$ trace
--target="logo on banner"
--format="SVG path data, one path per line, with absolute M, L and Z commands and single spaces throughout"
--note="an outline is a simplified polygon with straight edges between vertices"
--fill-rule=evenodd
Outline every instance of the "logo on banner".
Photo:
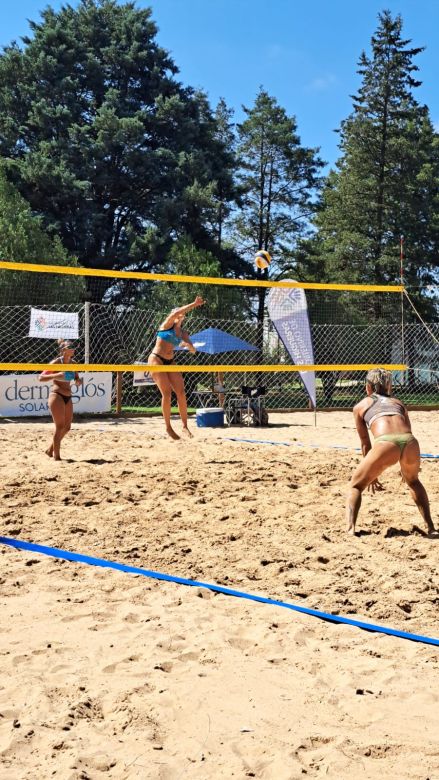
M 152 377 L 150 372 L 145 370 L 140 370 L 133 373 L 133 386 L 141 386 L 156 385 Z M 149 365 L 139 361 L 135 361 L 135 365 L 143 366 L 144 365 Z
M 47 327 L 47 320 L 42 316 L 41 316 L 37 318 L 35 322 L 35 326 L 38 331 L 44 331 Z
M 79 336 L 79 317 L 78 313 L 72 312 L 56 312 L 36 309 L 32 307 L 31 312 L 29 332 L 29 337 L 54 339 L 63 338 L 77 339 Z

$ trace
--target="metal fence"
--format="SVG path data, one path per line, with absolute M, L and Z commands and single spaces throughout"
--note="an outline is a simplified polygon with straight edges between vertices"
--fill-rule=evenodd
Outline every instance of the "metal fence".
M 400 324 L 311 324 L 315 364 L 390 363 L 405 363 L 411 367 L 405 372 L 394 372 L 394 384 L 401 399 L 410 406 L 439 407 L 439 324 L 407 323 L 403 330 Z M 164 315 L 153 315 L 149 310 L 102 304 L 54 304 L 44 308 L 55 311 L 77 311 L 80 316 L 80 335 L 76 357 L 78 362 L 128 364 L 146 361 L 155 341 L 155 333 Z M 31 338 L 26 335 L 29 329 L 30 306 L 0 306 L 0 362 L 48 362 L 56 356 L 57 350 L 53 340 Z M 240 392 L 241 385 L 263 385 L 266 389 L 265 403 L 267 408 L 281 410 L 308 407 L 308 398 L 298 374 L 279 371 L 255 373 L 225 373 L 224 378 L 225 390 Z M 181 351 L 176 362 L 204 365 L 222 364 L 235 365 L 267 364 L 274 365 L 288 364 L 292 361 L 267 317 L 264 328 L 262 352 L 228 352 L 213 356 L 197 352 L 195 356 Z M 318 409 L 349 408 L 363 396 L 365 372 L 316 372 Z M 123 373 L 122 378 L 122 410 L 128 414 L 156 410 L 160 404 L 160 395 L 154 383 L 139 387 L 133 386 L 133 373 Z M 215 327 L 253 344 L 257 342 L 257 324 L 252 320 L 212 320 L 192 314 L 188 321 L 188 327 L 192 333 L 208 327 Z M 189 407 L 197 406 L 197 391 L 211 390 L 217 379 L 212 373 L 189 373 L 184 376 Z

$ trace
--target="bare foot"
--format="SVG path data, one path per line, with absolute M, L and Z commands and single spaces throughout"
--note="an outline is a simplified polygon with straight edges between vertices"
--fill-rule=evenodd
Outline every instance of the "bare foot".
M 53 459 L 56 461 L 60 461 L 63 459 L 59 456 L 53 456 Z
M 355 523 L 352 522 L 352 520 L 348 522 L 347 529 L 346 529 L 348 534 L 355 536 Z
M 170 427 L 166 429 L 167 434 L 171 439 L 175 440 L 179 440 L 180 438 L 176 432 L 171 428 L 173 427 Z
M 51 445 L 46 451 L 45 449 L 45 454 L 50 458 L 54 457 L 53 456 L 53 448 Z
M 184 428 L 183 426 L 183 432 L 185 435 L 186 436 L 190 438 L 193 438 L 193 435 L 189 429 L 185 426 Z

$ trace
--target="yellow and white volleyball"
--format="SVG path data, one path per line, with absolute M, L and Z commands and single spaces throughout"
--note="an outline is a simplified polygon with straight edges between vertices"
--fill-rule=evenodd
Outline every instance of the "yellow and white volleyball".
M 269 253 L 265 250 L 259 250 L 255 256 L 255 263 L 258 269 L 264 270 L 268 268 L 271 262 L 271 257 Z

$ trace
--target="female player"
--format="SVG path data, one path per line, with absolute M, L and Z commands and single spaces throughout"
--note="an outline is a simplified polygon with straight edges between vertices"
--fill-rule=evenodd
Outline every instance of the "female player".
M 55 426 L 52 442 L 45 452 L 50 457 L 58 461 L 61 460 L 60 451 L 60 445 L 63 438 L 70 431 L 73 415 L 73 408 L 70 381 L 74 381 L 76 385 L 82 384 L 82 380 L 76 372 L 69 371 L 59 372 L 43 371 L 39 377 L 39 381 L 46 382 L 53 381 L 53 385 L 50 391 L 48 404 Z M 75 350 L 71 342 L 62 339 L 58 341 L 60 353 L 51 363 L 60 364 L 67 364 L 71 362 Z
M 355 406 L 353 410 L 356 426 L 361 442 L 361 447 L 364 459 L 356 469 L 352 477 L 346 506 L 347 531 L 354 536 L 357 517 L 360 509 L 363 491 L 367 487 L 373 492 L 384 489 L 377 477 L 386 469 L 399 461 L 402 479 L 407 483 L 411 494 L 426 524 L 428 533 L 435 531 L 430 512 L 428 496 L 424 487 L 418 478 L 420 466 L 420 448 L 417 440 L 412 434 L 408 413 L 403 403 L 391 395 L 391 372 L 377 368 L 368 372 L 366 379 L 366 397 Z M 371 447 L 368 429 L 374 435 L 374 443 Z
M 162 323 L 157 333 L 157 338 L 155 346 L 148 359 L 148 365 L 171 365 L 174 361 L 174 348 L 179 345 L 185 346 L 193 355 L 196 351 L 186 331 L 181 327 L 185 316 L 188 312 L 203 305 L 205 301 L 198 295 L 193 303 L 174 309 Z M 167 433 L 170 438 L 176 440 L 180 438 L 171 426 L 171 399 L 172 391 L 176 393 L 178 407 L 183 426 L 183 431 L 187 436 L 192 437 L 187 425 L 187 404 L 183 378 L 181 373 L 167 372 L 150 372 L 161 393 L 162 399 L 161 406 Z

